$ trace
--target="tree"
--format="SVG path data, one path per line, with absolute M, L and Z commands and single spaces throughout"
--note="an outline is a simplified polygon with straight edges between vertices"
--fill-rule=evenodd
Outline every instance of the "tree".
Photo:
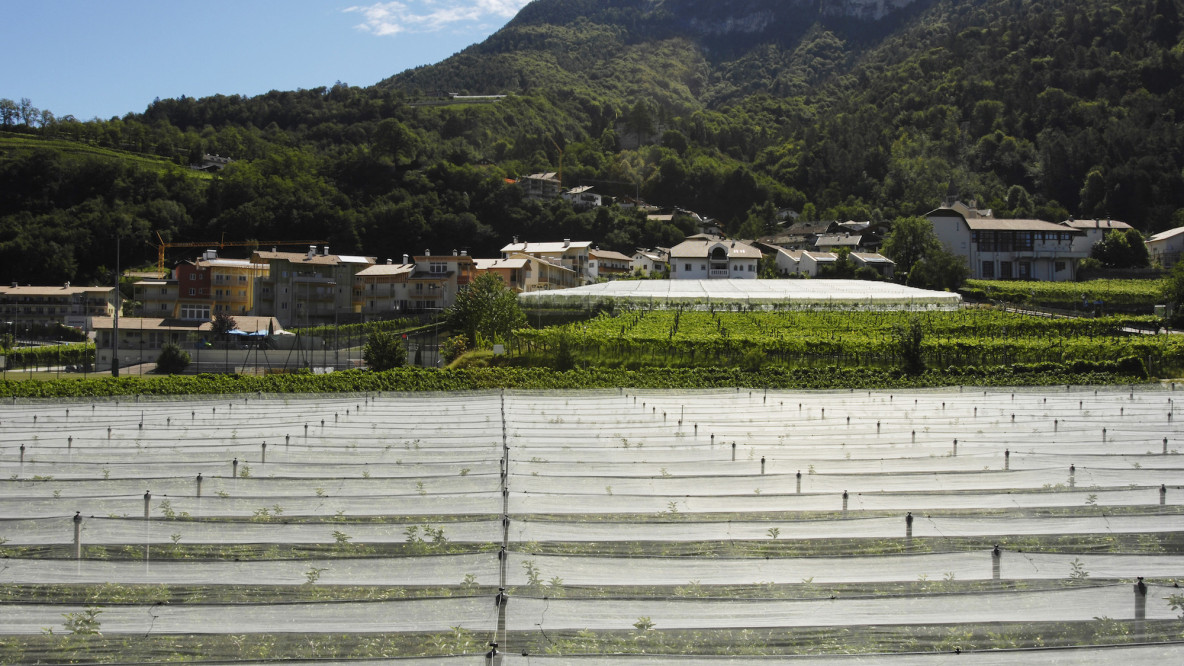
M 19 108 L 16 102 L 7 98 L 0 98 L 0 125 L 7 127 L 14 125 L 19 117 Z
M 367 341 L 363 349 L 363 358 L 369 369 L 376 371 L 383 371 L 406 365 L 407 351 L 401 337 L 393 333 L 384 331 L 374 331 L 368 336 Z
M 885 237 L 882 248 L 884 254 L 896 262 L 898 280 L 906 281 L 915 264 L 931 253 L 941 249 L 941 244 L 936 235 L 931 221 L 923 217 L 897 218 L 892 224 L 892 229 Z
M 957 290 L 968 277 L 970 273 L 965 258 L 948 251 L 940 247 L 931 250 L 920 261 L 916 263 L 908 275 L 906 285 L 921 288 L 939 290 Z
M 1144 241 L 1140 233 L 1134 229 L 1129 229 L 1125 231 L 1113 230 L 1107 233 L 1102 240 L 1095 243 L 1091 249 L 1091 257 L 1098 260 L 1105 268 L 1144 268 L 1150 266 L 1150 258 Z
M 831 264 L 820 266 L 817 277 L 824 279 L 851 279 L 855 278 L 856 268 L 854 264 L 850 259 L 850 249 L 844 247 L 837 250 L 836 255 L 836 261 Z
M 441 347 L 440 353 L 442 358 L 445 363 L 450 363 L 466 353 L 467 349 L 467 340 L 464 335 L 456 335 L 448 338 Z
M 32 103 L 29 98 L 22 98 L 19 102 L 18 110 L 22 123 L 28 127 L 32 127 L 34 122 L 39 118 L 40 112 Z
M 763 279 L 779 279 L 784 277 L 780 272 L 777 263 L 777 254 L 773 253 L 764 253 L 758 263 L 758 278 Z
M 926 369 L 923 357 L 923 347 L 924 333 L 920 320 L 914 317 L 909 319 L 908 323 L 897 326 L 894 332 L 894 340 L 896 344 L 898 354 L 901 358 L 903 369 L 908 375 L 918 375 L 923 373 Z
M 174 343 L 166 343 L 162 347 L 156 362 L 157 371 L 169 374 L 178 374 L 183 372 L 187 368 L 191 361 L 190 355 Z
M 455 304 L 443 313 L 445 322 L 452 330 L 465 336 L 470 348 L 477 348 L 478 335 L 491 341 L 506 340 L 515 328 L 526 326 L 526 318 L 518 303 L 516 294 L 506 286 L 498 274 L 486 273 L 477 278 L 457 294 Z
M 1172 268 L 1169 273 L 1164 286 L 1164 299 L 1171 307 L 1173 312 L 1172 325 L 1177 327 L 1184 323 L 1184 261 L 1179 261 Z
M 231 316 L 224 312 L 219 312 L 214 315 L 211 326 L 211 331 L 220 337 L 225 337 L 227 333 L 238 328 L 237 321 Z

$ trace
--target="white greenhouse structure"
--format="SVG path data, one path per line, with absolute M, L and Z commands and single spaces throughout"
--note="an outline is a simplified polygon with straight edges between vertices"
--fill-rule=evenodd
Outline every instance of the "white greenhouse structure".
M 1184 430 L 1169 386 L 880 391 L 632 390 L 208 397 L 5 403 L 0 416 L 0 662 L 289 660 L 293 663 L 381 663 L 385 659 L 457 664 L 684 663 L 693 656 L 722 664 L 756 664 L 790 656 L 836 663 L 944 663 L 954 651 L 973 664 L 1074 662 L 1177 663 L 1184 658 L 1184 597 L 1176 582 L 1184 578 Z
M 768 310 L 955 310 L 963 301 L 958 293 L 914 288 L 889 282 L 831 279 L 717 279 L 713 280 L 617 280 L 568 289 L 519 293 L 520 304 L 527 308 L 591 309 L 609 304 L 655 309 L 682 308 L 705 310 L 751 309 Z

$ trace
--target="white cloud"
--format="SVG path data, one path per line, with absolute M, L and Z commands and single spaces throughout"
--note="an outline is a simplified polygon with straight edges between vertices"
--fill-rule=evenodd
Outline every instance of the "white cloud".
M 406 32 L 422 33 L 435 32 L 459 24 L 475 24 L 491 18 L 509 19 L 531 0 L 408 0 L 383 2 L 349 7 L 342 11 L 361 14 L 363 22 L 356 27 L 360 30 L 380 36 L 393 35 Z

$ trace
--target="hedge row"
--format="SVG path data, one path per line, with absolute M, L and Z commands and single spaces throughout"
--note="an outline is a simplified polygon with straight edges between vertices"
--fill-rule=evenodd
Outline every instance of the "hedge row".
M 636 370 L 596 368 L 561 371 L 545 368 L 470 368 L 447 370 L 406 367 L 383 372 L 347 371 L 324 375 L 305 374 L 260 376 L 203 374 L 194 376 L 95 378 L 0 382 L 0 397 L 49 398 L 149 395 L 206 395 L 264 393 L 338 393 L 477 390 L 503 388 L 526 389 L 594 389 L 617 388 L 674 389 L 731 388 L 820 389 L 876 389 L 933 387 L 962 385 L 989 386 L 1139 383 L 1148 379 L 1140 359 L 1125 359 L 1117 361 L 1053 363 L 987 368 L 949 368 L 911 376 L 900 371 L 865 368 L 804 368 L 749 371 L 737 368 L 681 368 Z

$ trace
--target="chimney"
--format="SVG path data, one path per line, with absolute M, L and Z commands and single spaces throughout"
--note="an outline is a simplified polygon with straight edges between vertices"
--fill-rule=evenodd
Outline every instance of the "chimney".
M 315 245 L 310 245 L 309 248 L 307 258 L 309 259 L 313 258 L 316 254 L 317 249 Z
M 563 247 L 566 248 L 570 246 L 571 241 L 568 237 L 563 240 Z
M 329 247 L 327 244 L 323 246 L 323 256 L 329 256 Z
M 512 237 L 512 243 L 516 245 L 519 241 L 517 236 L 516 235 Z
M 409 258 L 408 254 L 403 254 L 402 257 L 402 263 L 405 264 L 409 264 Z
M 275 246 L 273 246 L 271 250 L 272 254 L 273 253 L 277 252 L 277 247 Z
M 12 288 L 17 288 L 19 285 L 20 284 L 16 281 L 13 281 L 12 284 Z
M 68 289 L 70 288 L 70 282 L 68 281 L 66 281 L 64 285 L 65 288 Z
M 430 249 L 425 249 L 424 257 L 425 256 L 431 257 Z
M 393 264 L 393 260 L 389 258 L 386 261 L 387 266 L 388 265 L 392 265 Z
M 460 252 L 460 256 L 468 256 L 467 254 L 467 250 L 461 250 Z
M 458 256 L 458 250 L 454 248 L 452 254 L 453 257 Z

